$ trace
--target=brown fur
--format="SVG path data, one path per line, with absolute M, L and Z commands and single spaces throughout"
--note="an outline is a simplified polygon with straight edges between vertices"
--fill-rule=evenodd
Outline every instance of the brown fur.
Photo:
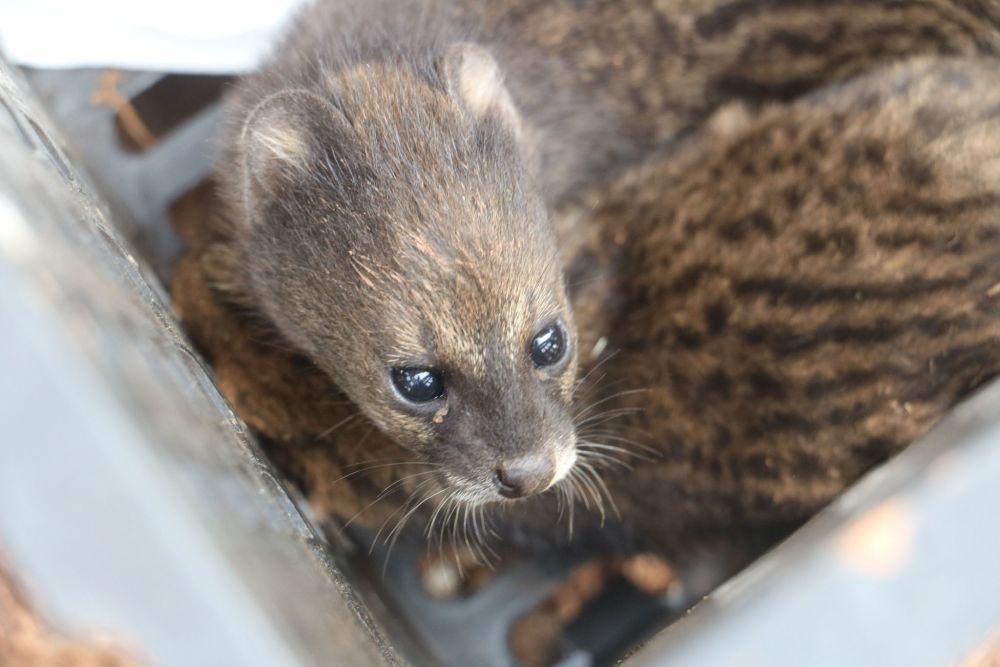
M 1000 48 L 1000 5 L 994 1 L 924 0 L 893 2 L 862 0 L 619 0 L 508 0 L 487 5 L 483 31 L 501 48 L 501 60 L 517 69 L 530 59 L 544 80 L 539 85 L 512 76 L 513 96 L 531 118 L 533 106 L 542 106 L 548 100 L 543 85 L 579 91 L 600 109 L 600 115 L 620 119 L 644 154 L 649 146 L 669 141 L 702 122 L 713 110 L 733 100 L 757 103 L 791 100 L 826 83 L 847 79 L 876 65 L 915 55 L 996 54 Z M 465 13 L 478 14 L 480 3 L 470 0 L 459 3 Z
M 463 41 L 463 27 L 435 19 L 437 7 L 378 3 L 322 3 L 307 9 L 291 32 L 290 48 L 243 81 L 230 103 L 224 140 L 228 161 L 219 174 L 224 204 L 217 240 L 202 264 L 221 297 L 252 312 L 284 342 L 307 356 L 377 425 L 424 467 L 421 489 L 430 497 L 461 503 L 499 501 L 504 493 L 526 493 L 543 488 L 566 473 L 574 457 L 570 404 L 575 374 L 574 327 L 552 230 L 533 167 L 533 152 L 496 62 L 485 48 Z M 408 401 L 393 385 L 398 369 L 433 369 L 446 390 L 427 402 Z M 535 335 L 552 325 L 564 333 L 566 354 L 544 369 L 532 363 L 528 350 Z M 513 469 L 521 491 L 504 484 L 501 476 Z
M 629 173 L 594 194 L 593 228 L 578 257 L 598 257 L 612 278 L 585 283 L 584 293 L 601 304 L 602 324 L 588 336 L 609 338 L 605 362 L 597 368 L 609 385 L 592 393 L 610 419 L 594 426 L 594 441 L 620 445 L 648 459 L 633 458 L 634 472 L 604 475 L 636 546 L 652 548 L 688 568 L 711 551 L 722 559 L 716 581 L 816 511 L 856 478 L 930 429 L 959 399 L 1000 372 L 1000 74 L 992 61 L 945 60 L 913 62 L 751 117 L 742 108 L 724 111 L 687 145 Z M 512 645 L 526 664 L 553 664 L 560 632 L 579 610 L 558 614 L 557 603 L 578 588 L 571 579 L 512 628 Z M 585 215 L 570 211 L 577 227 Z
M 807 518 L 867 470 L 900 450 L 936 423 L 957 401 L 1000 372 L 1000 71 L 991 59 L 922 59 L 880 70 L 851 83 L 823 90 L 789 106 L 775 106 L 723 132 L 711 126 L 688 144 L 628 173 L 601 192 L 593 222 L 610 267 L 603 334 L 614 353 L 600 369 L 613 383 L 596 397 L 638 388 L 643 393 L 613 398 L 600 406 L 613 418 L 595 429 L 595 442 L 638 443 L 654 448 L 656 461 L 637 460 L 633 471 L 605 477 L 622 513 L 645 545 L 670 554 L 690 549 L 689 534 L 728 540 L 745 528 L 782 530 Z M 616 411 L 635 407 L 642 411 L 620 415 Z

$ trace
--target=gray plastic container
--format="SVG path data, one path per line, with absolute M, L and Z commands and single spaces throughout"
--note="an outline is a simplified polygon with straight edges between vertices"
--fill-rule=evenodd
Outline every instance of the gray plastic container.
M 218 119 L 217 103 L 201 107 L 147 152 L 123 148 L 112 111 L 89 103 L 101 72 L 29 72 L 30 87 L 18 72 L 0 62 L 0 415 L 7 427 L 0 439 L 0 552 L 39 607 L 64 632 L 118 637 L 152 665 L 175 666 L 448 664 L 462 667 L 512 665 L 504 643 L 509 622 L 544 596 L 564 570 L 559 565 L 522 563 L 470 600 L 443 604 L 422 597 L 405 550 L 385 579 L 375 576 L 349 540 L 328 543 L 307 520 L 214 385 L 171 314 L 161 284 L 179 247 L 168 225 L 167 208 L 206 175 L 212 160 L 211 138 Z M 962 406 L 931 435 L 871 475 L 787 541 L 641 648 L 626 664 L 689 666 L 952 665 L 1000 631 L 1000 384 L 991 385 Z M 605 661 L 624 618 L 609 599 L 591 609 L 575 639 L 567 639 L 565 666 Z M 119 90 L 132 99 L 162 81 L 160 74 L 124 74 Z M 894 548 L 898 563 L 889 571 L 872 570 L 865 549 Z

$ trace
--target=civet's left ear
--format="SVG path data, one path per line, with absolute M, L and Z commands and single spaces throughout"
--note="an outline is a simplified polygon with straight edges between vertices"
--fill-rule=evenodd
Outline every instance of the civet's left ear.
M 523 121 L 503 81 L 503 74 L 498 64 L 486 49 L 476 44 L 463 42 L 450 45 L 442 59 L 441 70 L 446 88 L 452 98 L 475 119 L 479 120 L 492 116 L 497 117 L 519 138 L 523 132 Z

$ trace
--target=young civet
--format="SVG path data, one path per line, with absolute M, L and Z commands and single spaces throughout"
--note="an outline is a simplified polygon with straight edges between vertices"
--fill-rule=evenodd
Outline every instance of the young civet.
M 795 3 L 604 1 L 435 0 L 428 2 L 337 0 L 307 6 L 261 70 L 241 80 L 229 102 L 218 179 L 224 208 L 192 260 L 221 301 L 260 337 L 308 358 L 272 375 L 219 366 L 235 349 L 232 336 L 207 336 L 191 303 L 177 303 L 240 413 L 274 442 L 316 441 L 322 445 L 276 454 L 293 476 L 307 479 L 310 499 L 347 519 L 373 508 L 397 525 L 413 512 L 395 512 L 383 490 L 401 490 L 454 523 L 468 507 L 521 507 L 531 517 L 511 531 L 519 537 L 554 535 L 549 499 L 595 504 L 605 490 L 594 466 L 617 445 L 640 441 L 676 462 L 683 452 L 703 457 L 673 420 L 678 410 L 652 401 L 639 419 L 658 419 L 647 432 L 673 434 L 658 441 L 628 425 L 640 393 L 628 404 L 576 405 L 578 357 L 589 365 L 597 338 L 646 351 L 645 356 L 622 353 L 583 383 L 586 389 L 655 384 L 675 375 L 660 329 L 637 326 L 643 316 L 673 322 L 677 305 L 637 291 L 585 301 L 586 281 L 565 280 L 563 266 L 579 239 L 576 223 L 553 230 L 550 213 L 611 179 L 609 202 L 595 221 L 602 228 L 656 217 L 681 191 L 671 188 L 642 210 L 620 195 L 613 175 L 648 156 L 664 169 L 650 189 L 684 180 L 664 165 L 679 137 L 690 136 L 719 107 L 736 98 L 749 109 L 791 99 L 909 54 L 997 52 L 997 32 L 975 3 Z M 618 531 L 595 524 L 593 532 L 674 553 L 688 544 L 666 528 L 693 525 L 699 507 L 713 517 L 717 507 L 671 481 L 665 498 L 662 531 L 635 531 L 627 493 L 618 503 L 623 518 Z M 637 231 L 629 251 L 678 267 L 686 254 L 711 249 L 659 239 L 658 232 Z M 605 435 L 577 434 L 579 424 L 616 409 Z M 622 238 L 620 230 L 573 259 L 593 263 Z M 234 390 L 225 373 L 233 372 L 266 391 Z M 845 474 L 824 487 L 823 499 L 848 482 Z M 617 332 L 600 328 L 625 310 Z M 681 471 L 703 466 L 700 459 L 675 463 Z M 660 466 L 638 475 L 644 490 Z M 638 263 L 614 266 L 628 280 Z M 724 190 L 725 179 L 713 175 L 708 184 Z M 319 417 L 302 406 L 323 404 Z M 789 515 L 774 496 L 776 515 Z M 580 293 L 571 309 L 569 287 Z M 694 159 L 691 174 L 704 172 Z
M 230 243 L 220 245 L 212 259 L 215 284 L 236 301 L 250 305 L 292 346 L 309 356 L 380 430 L 437 471 L 437 483 L 457 500 L 475 504 L 520 498 L 541 492 L 562 481 L 577 460 L 571 406 L 576 375 L 576 331 L 554 237 L 526 141 L 528 133 L 492 56 L 433 6 L 416 3 L 329 2 L 306 11 L 270 63 L 244 81 L 231 103 L 225 144 L 231 151 L 219 175 L 226 203 Z

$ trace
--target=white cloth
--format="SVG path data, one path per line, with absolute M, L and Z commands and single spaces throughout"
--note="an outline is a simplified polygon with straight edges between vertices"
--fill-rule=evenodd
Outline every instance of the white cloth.
M 250 70 L 267 50 L 275 34 L 284 24 L 291 12 L 305 0 L 0 0 L 0 49 L 9 60 L 18 64 L 42 68 L 113 67 L 125 69 L 201 73 L 232 73 Z

